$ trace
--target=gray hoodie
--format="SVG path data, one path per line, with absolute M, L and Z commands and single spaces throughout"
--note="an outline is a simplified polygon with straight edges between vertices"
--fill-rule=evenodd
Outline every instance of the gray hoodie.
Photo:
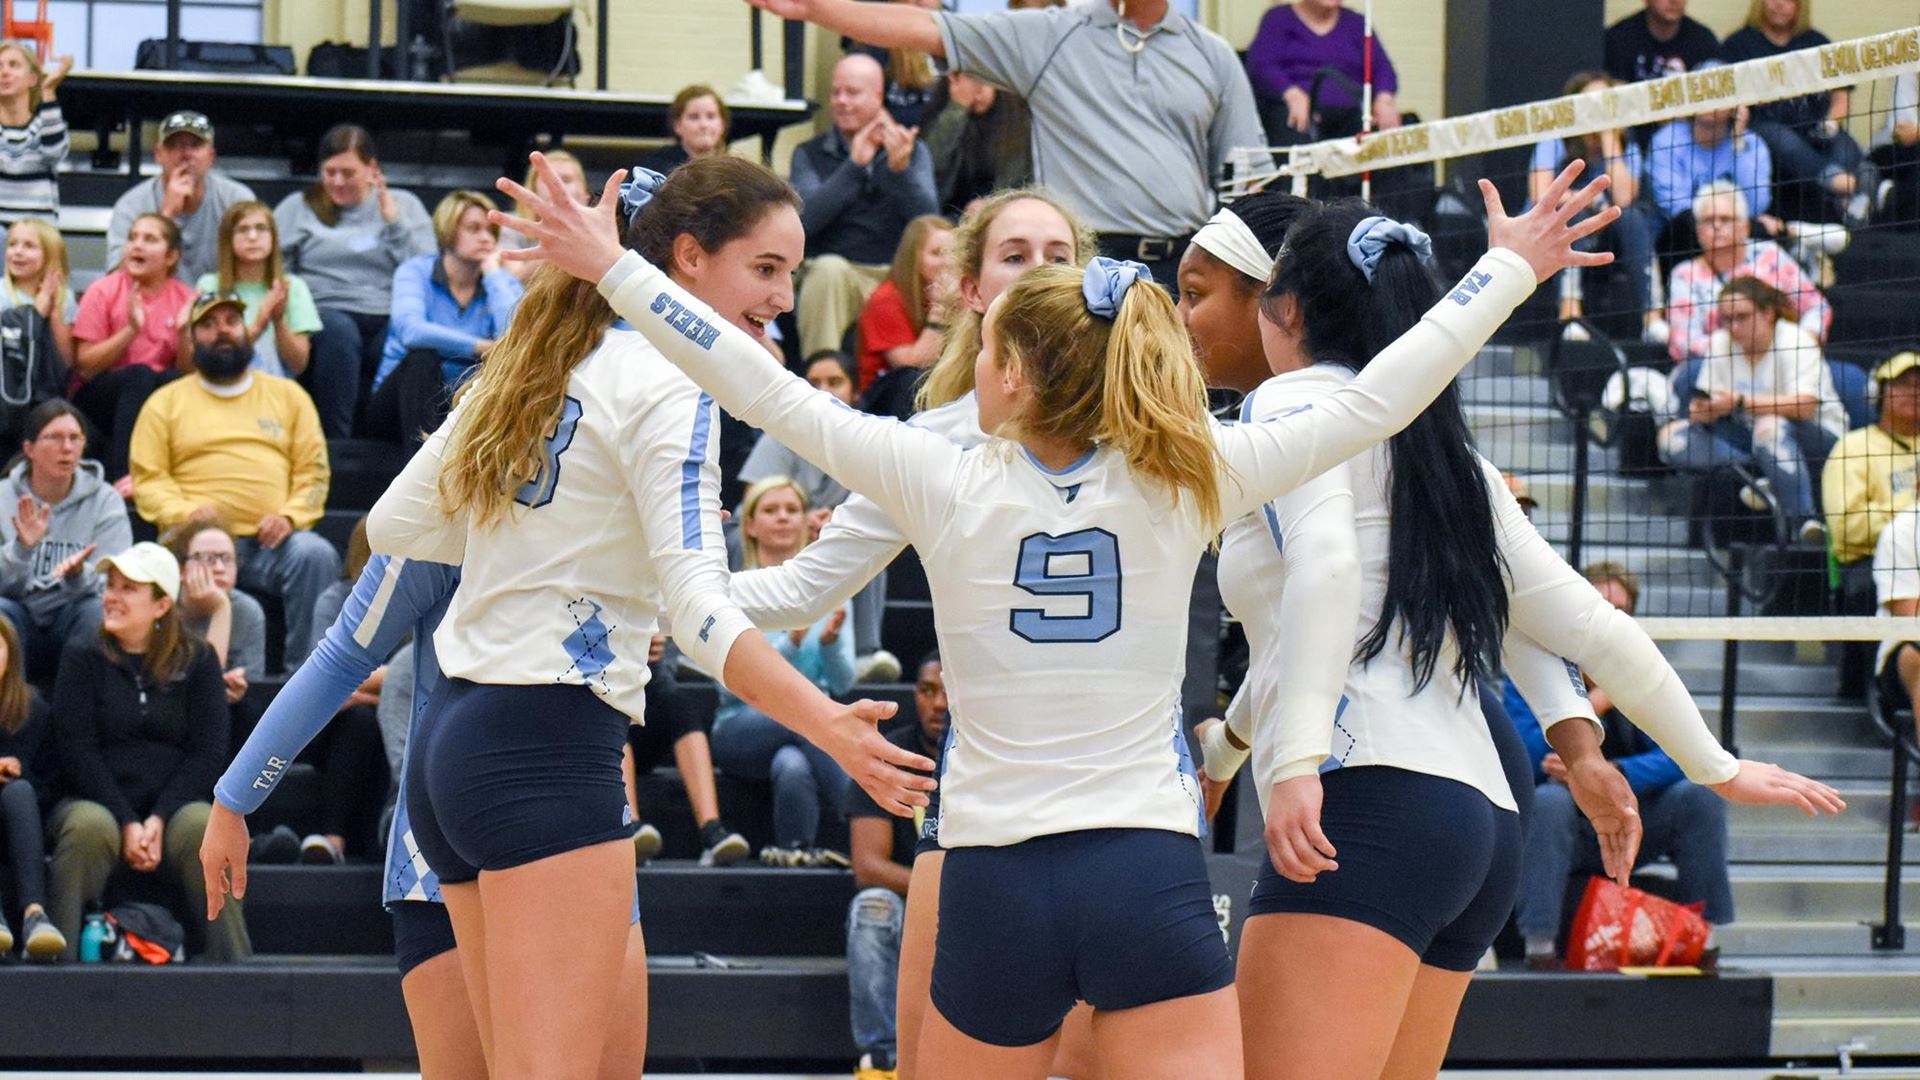
M 16 465 L 0 486 L 0 556 L 0 594 L 24 603 L 37 619 L 47 620 L 53 611 L 77 599 L 101 592 L 100 577 L 90 569 L 61 581 L 50 578 L 52 568 L 91 543 L 98 547 L 93 559 L 121 553 L 133 544 L 124 499 L 103 478 L 103 469 L 96 461 L 82 460 L 76 470 L 73 486 L 66 497 L 52 506 L 46 536 L 30 551 L 19 544 L 13 522 L 20 497 L 31 493 L 25 460 Z

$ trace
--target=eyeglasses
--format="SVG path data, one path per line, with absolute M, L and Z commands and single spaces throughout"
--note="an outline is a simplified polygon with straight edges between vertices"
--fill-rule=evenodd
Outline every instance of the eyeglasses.
M 212 567 L 231 566 L 236 564 L 236 557 L 233 553 L 221 552 L 204 552 L 188 555 L 187 561 Z
M 83 445 L 86 440 L 85 434 L 78 432 L 68 433 L 44 433 L 36 437 L 35 442 L 62 444 L 76 444 Z

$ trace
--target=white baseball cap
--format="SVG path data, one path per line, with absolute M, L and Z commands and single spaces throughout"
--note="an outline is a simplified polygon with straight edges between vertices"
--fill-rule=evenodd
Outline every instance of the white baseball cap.
M 95 562 L 95 571 L 104 575 L 109 565 L 130 580 L 155 585 L 170 599 L 177 599 L 181 581 L 180 566 L 173 553 L 161 545 L 151 542 L 141 542 L 118 554 L 101 558 Z

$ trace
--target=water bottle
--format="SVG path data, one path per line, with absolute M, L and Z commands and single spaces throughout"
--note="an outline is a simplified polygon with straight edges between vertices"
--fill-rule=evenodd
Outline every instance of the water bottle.
M 411 81 L 422 82 L 431 81 L 431 63 L 437 54 L 435 47 L 429 43 L 424 34 L 416 34 L 408 47 L 409 63 L 408 77 Z
M 82 963 L 96 963 L 103 960 L 102 947 L 108 936 L 108 929 L 104 914 L 98 911 L 87 914 L 80 937 L 79 954 Z

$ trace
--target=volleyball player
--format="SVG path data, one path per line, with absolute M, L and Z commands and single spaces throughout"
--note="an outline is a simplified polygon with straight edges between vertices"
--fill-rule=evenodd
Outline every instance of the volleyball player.
M 931 1013 L 920 1051 L 921 1076 L 1043 1073 L 1049 1037 L 1078 995 L 1093 1004 L 1102 1065 L 1115 1075 L 1231 1075 L 1240 1069 L 1233 999 L 1198 842 L 1200 803 L 1175 705 L 1192 570 L 1218 527 L 1405 424 L 1444 387 L 1533 285 L 1564 266 L 1607 261 L 1569 246 L 1614 215 L 1565 222 L 1606 186 L 1604 178 L 1568 197 L 1577 169 L 1568 169 L 1540 210 L 1509 220 L 1487 186 L 1493 249 L 1477 266 L 1465 302 L 1443 304 L 1360 377 L 1285 423 L 1216 429 L 1206 414 L 1204 387 L 1166 293 L 1138 283 L 1140 267 L 1097 259 L 1085 274 L 1045 267 L 1019 279 L 989 310 L 975 378 L 982 428 L 1018 432 L 966 453 L 930 432 L 849 412 L 757 355 L 751 341 L 715 324 L 707 308 L 638 256 L 620 250 L 611 215 L 543 199 L 533 252 L 599 286 L 616 309 L 727 407 L 882 505 L 927 558 L 954 708 L 939 822 L 946 859 Z
M 975 363 L 981 343 L 980 326 L 986 310 L 1023 272 L 1041 265 L 1082 265 L 1095 251 L 1092 230 L 1050 192 L 1031 188 L 1005 190 L 984 199 L 962 219 L 949 245 L 949 272 L 953 275 L 955 300 L 940 358 L 918 390 L 919 413 L 910 422 L 966 448 L 985 442 L 973 393 Z M 854 494 L 837 509 L 818 539 L 781 567 L 736 573 L 729 584 L 734 600 L 764 626 L 805 626 L 831 612 L 898 556 L 909 542 L 885 512 L 864 496 Z M 929 809 L 913 862 L 897 981 L 896 1048 L 900 1080 L 913 1080 L 922 1016 L 929 999 L 943 855 L 937 839 L 938 810 Z M 1049 1075 L 1081 1080 L 1095 1080 L 1100 1075 L 1093 1057 L 1088 1007 L 1078 1005 L 1064 1025 Z
M 379 556 L 371 558 L 333 625 L 278 694 L 218 784 L 201 854 L 208 890 L 208 919 L 216 916 L 228 894 L 243 899 L 247 882 L 248 833 L 244 815 L 255 811 L 275 789 L 291 763 L 373 671 L 409 636 L 415 642 L 412 715 L 415 719 L 442 680 L 431 640 L 460 577 L 457 567 Z M 425 1080 L 485 1075 L 486 1064 L 438 880 L 418 850 L 408 825 L 404 771 L 388 840 L 382 900 L 392 917 L 402 990 Z M 618 991 L 619 1004 L 598 1071 L 603 1080 L 638 1076 L 644 1064 L 647 1024 L 646 953 L 636 899 Z
M 1221 561 L 1228 602 L 1247 627 L 1255 661 L 1242 695 L 1256 727 L 1252 744 L 1271 857 L 1254 890 L 1238 972 L 1249 1077 L 1429 1077 L 1438 1072 L 1468 978 L 1513 909 L 1523 835 L 1512 790 L 1470 683 L 1493 679 L 1510 600 L 1517 625 L 1542 630 L 1541 595 L 1570 571 L 1542 542 L 1529 546 L 1508 521 L 1496 528 L 1496 498 L 1511 495 L 1471 447 L 1457 393 L 1450 389 L 1406 430 L 1230 527 Z M 1266 357 L 1280 375 L 1248 399 L 1248 420 L 1278 422 L 1344 384 L 1441 294 L 1419 260 L 1425 237 L 1350 199 L 1315 210 L 1295 225 L 1262 307 Z M 1838 810 L 1830 789 L 1768 766 L 1736 762 L 1710 738 L 1689 708 L 1643 715 L 1693 777 L 1740 801 L 1781 802 Z M 1590 728 L 1565 724 L 1554 731 L 1587 744 L 1586 763 L 1607 773 Z M 1608 868 L 1624 877 L 1632 855 L 1615 848 Z M 1353 626 L 1351 636 L 1326 632 L 1332 625 Z
M 682 650 L 752 705 L 809 737 L 891 812 L 910 813 L 934 784 L 899 767 L 931 769 L 933 763 L 886 743 L 874 727 L 893 707 L 869 702 L 837 706 L 784 662 L 727 597 L 724 545 L 720 540 L 713 404 L 637 335 L 612 329 L 614 314 L 589 285 L 537 271 L 520 312 L 443 425 L 413 458 L 370 514 L 368 536 L 376 552 L 462 565 L 462 577 L 433 642 L 448 683 L 421 714 L 407 765 L 408 813 L 419 849 L 441 880 L 483 1049 L 494 1075 L 592 1076 L 615 1006 L 634 870 L 619 758 L 627 724 L 642 717 L 650 636 L 667 612 Z M 649 174 L 607 200 L 606 213 L 628 212 L 627 238 L 713 307 L 699 332 L 719 335 L 723 321 L 762 354 L 767 323 L 791 306 L 791 272 L 798 260 L 796 199 L 786 185 L 737 157 L 692 162 L 663 182 Z

